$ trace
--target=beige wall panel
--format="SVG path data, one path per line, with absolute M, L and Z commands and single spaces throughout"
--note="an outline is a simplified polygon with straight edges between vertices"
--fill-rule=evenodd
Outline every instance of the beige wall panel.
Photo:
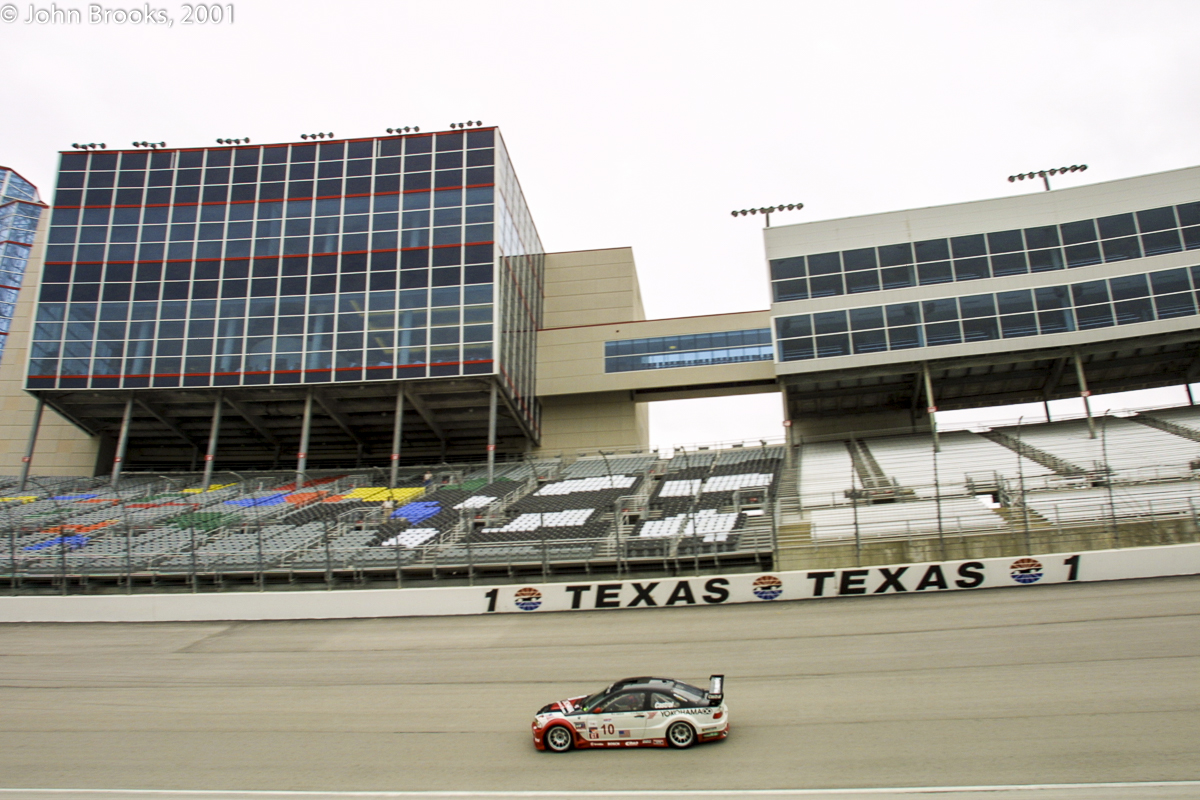
M 649 434 L 647 405 L 633 402 L 628 392 L 602 392 L 593 394 L 564 397 L 543 398 L 542 431 L 542 446 L 534 454 L 549 456 L 561 453 L 572 454 L 582 451 L 613 450 L 643 450 L 648 448 Z
M 36 406 L 36 400 L 23 389 L 34 314 L 42 272 L 50 214 L 48 209 L 40 221 L 37 236 L 26 271 L 0 367 L 0 395 L 3 399 L 3 413 L 0 417 L 0 475 L 19 475 Z M 99 448 L 97 441 L 48 408 L 44 412 L 30 470 L 30 476 L 92 476 Z
M 634 259 L 631 248 L 613 249 L 546 254 L 545 295 L 543 327 L 550 328 L 572 325 L 609 323 L 643 319 L 644 312 Z

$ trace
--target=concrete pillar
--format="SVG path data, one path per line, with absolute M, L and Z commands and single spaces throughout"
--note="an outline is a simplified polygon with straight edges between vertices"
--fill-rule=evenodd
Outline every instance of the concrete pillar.
M 488 483 L 494 482 L 496 438 L 498 392 L 496 383 L 492 381 L 490 388 L 487 449 L 488 469 Z
M 313 405 L 313 391 L 310 387 L 306 394 L 299 451 L 297 455 L 297 472 L 295 490 L 300 491 L 306 478 L 307 452 L 309 447 Z
M 22 459 L 22 463 L 20 476 L 19 491 L 25 491 L 32 459 L 43 413 L 45 402 L 40 395 L 37 400 L 34 416 L 30 431 L 25 454 Z
M 211 483 L 223 408 L 223 393 L 218 390 L 213 409 L 209 440 L 205 460 L 202 488 L 207 490 Z
M 398 468 L 401 454 L 403 419 L 405 400 L 404 384 L 400 384 L 397 388 L 397 394 L 394 415 L 391 456 L 389 488 L 395 489 L 398 479 Z
M 134 401 L 131 394 L 126 403 L 114 459 L 111 485 L 114 490 L 119 489 L 119 481 L 127 448 L 129 431 Z
M 1072 351 L 1074 360 L 1077 379 L 1080 387 L 1080 395 L 1084 402 L 1085 411 L 1089 432 L 1089 437 L 1095 440 L 1096 436 L 1095 425 L 1090 406 L 1090 392 L 1087 386 L 1086 378 L 1081 358 L 1078 351 Z
M 930 373 L 927 362 L 922 362 L 922 367 L 925 392 L 927 403 L 927 412 L 929 416 L 930 426 L 933 437 L 933 445 L 935 452 L 940 451 L 940 442 L 935 415 L 937 408 Z

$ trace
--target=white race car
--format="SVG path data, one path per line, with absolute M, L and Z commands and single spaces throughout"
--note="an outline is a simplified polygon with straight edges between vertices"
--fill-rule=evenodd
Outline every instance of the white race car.
M 538 711 L 532 724 L 533 741 L 537 749 L 560 753 L 573 748 L 612 747 L 666 747 L 687 748 L 698 742 L 722 739 L 729 734 L 729 714 L 723 698 L 723 675 L 712 675 L 708 692 L 688 684 L 667 678 L 641 677 L 624 679 L 593 695 L 571 698 L 547 705 Z

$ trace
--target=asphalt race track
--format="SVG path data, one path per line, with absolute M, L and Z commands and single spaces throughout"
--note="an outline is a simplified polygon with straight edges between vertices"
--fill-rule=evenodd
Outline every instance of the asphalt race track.
M 0 625 L 0 800 L 115 799 L 116 793 L 30 793 L 25 789 L 158 790 L 137 797 L 295 798 L 297 793 L 408 792 L 411 798 L 449 790 L 483 798 L 498 793 L 693 790 L 676 797 L 913 797 L 914 791 L 882 793 L 878 788 L 1044 786 L 1000 794 L 1013 800 L 1200 797 L 1200 784 L 1158 783 L 1200 781 L 1200 577 L 737 606 L 477 617 L 256 623 Z M 725 672 L 733 731 L 728 741 L 683 750 L 582 751 L 556 755 L 534 751 L 528 731 L 533 712 L 542 704 L 630 675 L 657 674 L 703 683 L 710 672 Z M 756 792 L 752 790 L 876 789 L 870 793 Z M 942 800 L 998 796 L 965 790 L 931 795 Z M 225 790 L 213 795 L 181 794 L 178 790 Z

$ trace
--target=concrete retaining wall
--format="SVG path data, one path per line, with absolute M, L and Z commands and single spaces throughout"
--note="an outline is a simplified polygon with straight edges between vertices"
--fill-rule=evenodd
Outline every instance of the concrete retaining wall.
M 694 606 L 798 600 L 844 596 L 876 596 L 899 593 L 957 591 L 1005 587 L 1015 590 L 1035 585 L 1200 574 L 1200 543 L 1156 547 L 867 567 L 640 580 L 467 587 L 271 593 L 38 597 L 13 596 L 0 598 L 0 622 L 94 622 L 272 620 L 459 615 Z

